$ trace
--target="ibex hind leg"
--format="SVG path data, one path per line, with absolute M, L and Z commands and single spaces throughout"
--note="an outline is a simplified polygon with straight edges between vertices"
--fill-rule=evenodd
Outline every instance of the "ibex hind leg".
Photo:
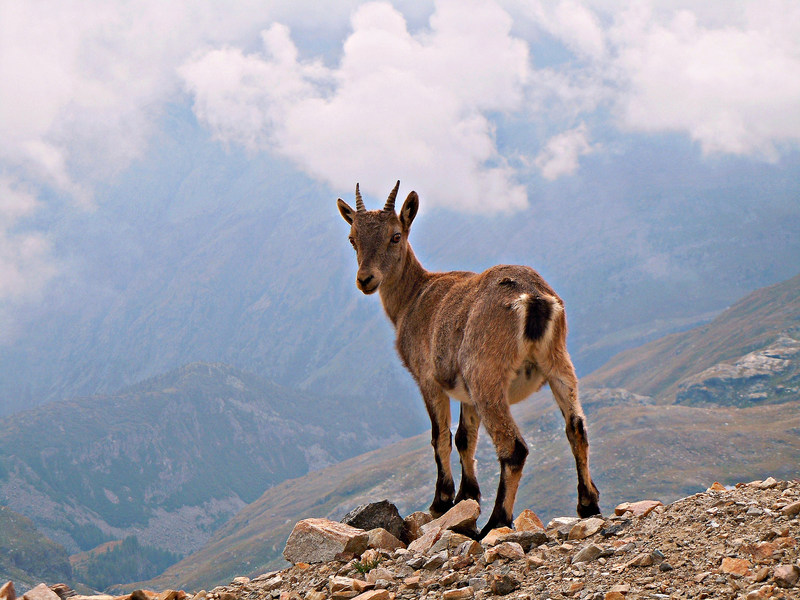
M 572 363 L 568 358 L 562 358 L 552 366 L 548 381 L 552 392 L 565 420 L 567 438 L 570 444 L 575 460 L 578 479 L 578 498 L 577 511 L 579 516 L 584 517 L 600 514 L 599 501 L 599 491 L 592 480 L 589 465 L 589 447 L 584 414 L 579 400 L 577 380 Z
M 432 515 L 440 516 L 454 506 L 455 488 L 452 473 L 450 459 L 452 447 L 452 437 L 450 431 L 450 401 L 446 394 L 439 388 L 421 386 L 423 396 L 431 422 L 431 443 L 433 447 L 437 469 L 437 476 L 434 497 L 429 509 Z
M 481 538 L 494 528 L 504 526 L 511 526 L 513 517 L 513 509 L 523 469 L 528 453 L 528 449 L 512 417 L 507 400 L 507 385 L 486 386 L 481 394 L 480 387 L 476 388 L 476 405 L 485 427 L 494 443 L 500 465 L 500 477 L 493 511 L 480 533 Z

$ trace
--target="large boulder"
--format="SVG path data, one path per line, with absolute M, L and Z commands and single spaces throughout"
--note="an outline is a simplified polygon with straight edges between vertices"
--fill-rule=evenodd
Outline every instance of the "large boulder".
M 385 529 L 399 540 L 407 540 L 404 521 L 395 505 L 386 500 L 382 501 L 361 505 L 349 512 L 340 522 L 367 531 L 379 528 Z
M 368 532 L 351 526 L 326 519 L 316 518 L 310 518 L 298 522 L 290 535 L 283 553 L 285 559 L 294 564 L 301 562 L 306 563 L 314 563 L 327 562 L 334 560 L 337 555 L 348 554 L 359 556 L 367 549 L 369 538 Z

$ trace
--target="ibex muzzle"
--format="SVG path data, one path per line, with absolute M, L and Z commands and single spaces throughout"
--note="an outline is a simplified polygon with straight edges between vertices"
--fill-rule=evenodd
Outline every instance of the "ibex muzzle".
M 481 499 L 475 468 L 475 455 L 479 426 L 482 421 L 494 444 L 500 464 L 500 478 L 494 509 L 480 536 L 497 526 L 511 526 L 515 499 L 524 464 L 529 451 L 510 412 L 510 405 L 521 401 L 548 382 L 563 416 L 578 475 L 578 514 L 583 517 L 599 513 L 599 494 L 589 471 L 589 448 L 584 416 L 578 397 L 577 379 L 566 346 L 567 323 L 562 300 L 535 270 L 525 266 L 499 265 L 479 274 L 462 271 L 438 273 L 427 272 L 416 258 L 408 242 L 409 229 L 417 213 L 419 201 L 416 192 L 410 192 L 398 214 L 393 207 L 399 187 L 398 181 L 381 211 L 367 211 L 356 184 L 356 211 L 341 199 L 336 203 L 344 219 L 351 225 L 350 240 L 358 255 L 357 287 L 367 295 L 379 291 L 384 310 L 396 328 L 396 347 L 405 365 L 417 381 L 431 420 L 432 441 L 438 472 L 431 512 L 440 515 L 462 499 Z M 449 396 L 461 402 L 460 420 L 455 439 L 462 467 L 460 486 L 456 494 L 450 462 L 451 446 Z

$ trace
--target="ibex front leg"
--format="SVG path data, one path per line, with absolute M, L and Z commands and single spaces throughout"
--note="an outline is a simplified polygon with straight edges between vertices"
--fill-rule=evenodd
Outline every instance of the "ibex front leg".
M 455 437 L 456 447 L 459 453 L 462 470 L 461 480 L 458 493 L 455 500 L 455 504 L 466 499 L 472 499 L 480 502 L 481 495 L 476 471 L 475 456 L 477 446 L 480 418 L 475 407 L 470 404 L 462 403 L 460 409 L 460 417 L 459 424 Z
M 439 388 L 421 386 L 423 396 L 427 410 L 431 420 L 431 441 L 434 451 L 437 469 L 437 477 L 434 498 L 429 510 L 433 516 L 440 516 L 454 506 L 455 489 L 450 460 L 452 445 L 452 437 L 450 431 L 451 418 L 449 397 Z

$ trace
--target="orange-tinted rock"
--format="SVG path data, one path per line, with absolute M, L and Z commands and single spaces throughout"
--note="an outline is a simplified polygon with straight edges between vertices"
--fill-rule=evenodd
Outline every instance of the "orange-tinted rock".
M 22 596 L 23 600 L 60 600 L 59 596 L 49 588 L 46 584 L 42 583 L 28 591 Z
M 662 502 L 655 500 L 642 500 L 644 501 L 632 502 L 625 502 L 619 505 L 615 509 L 615 514 L 619 516 L 625 514 L 626 512 L 630 512 L 635 516 L 646 516 L 654 509 L 659 506 L 663 506 Z
M 493 546 L 499 543 L 503 537 L 509 534 L 513 533 L 513 530 L 507 527 L 499 527 L 491 530 L 481 541 L 482 544 L 486 546 Z
M 474 500 L 463 500 L 453 507 L 440 517 L 422 526 L 423 534 L 436 528 L 440 528 L 446 530 L 466 530 L 475 529 L 476 523 L 480 513 L 480 506 L 478 502 Z
M 524 509 L 513 522 L 515 531 L 531 531 L 544 530 L 544 525 L 536 513 L 529 509 Z
M 14 585 L 12 581 L 7 581 L 0 589 L 0 600 L 16 600 L 16 594 Z
M 418 511 L 411 514 L 404 519 L 405 531 L 409 542 L 415 540 L 423 535 L 422 527 L 433 520 L 433 517 L 427 512 Z
M 381 549 L 390 551 L 407 547 L 404 543 L 385 529 L 381 528 L 378 528 L 368 531 L 368 548 Z
M 744 576 L 750 571 L 751 564 L 748 560 L 744 559 L 728 557 L 723 557 L 721 565 L 721 569 L 723 573 L 739 576 Z
M 753 556 L 756 561 L 763 560 L 772 556 L 772 554 L 779 548 L 776 544 L 769 542 L 761 542 L 754 544 L 748 544 L 741 547 L 743 551 Z
M 499 559 L 505 559 L 516 560 L 524 558 L 525 554 L 520 544 L 513 542 L 504 542 L 488 549 L 484 554 L 484 559 L 488 565 Z
M 569 540 L 581 540 L 591 536 L 598 532 L 606 522 L 602 518 L 594 517 L 590 517 L 592 518 L 583 519 L 574 525 L 570 530 L 568 537 Z

